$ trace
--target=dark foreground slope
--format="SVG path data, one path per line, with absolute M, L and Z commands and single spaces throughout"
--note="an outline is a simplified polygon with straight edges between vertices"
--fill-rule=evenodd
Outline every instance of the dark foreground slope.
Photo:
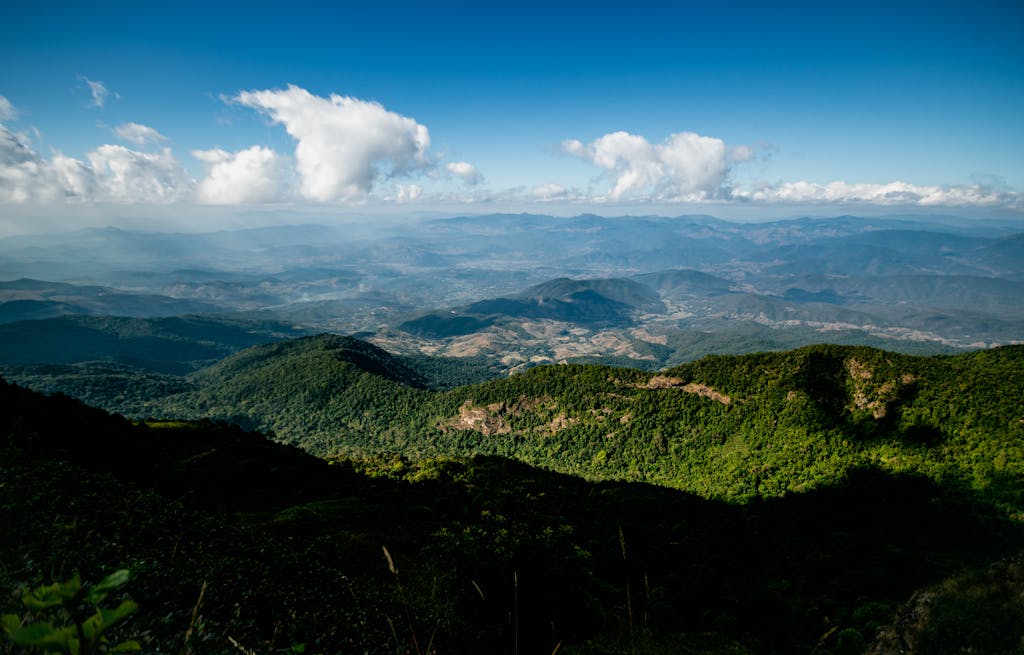
M 260 653 L 287 651 L 301 643 L 310 653 L 426 652 L 428 643 L 441 653 L 755 653 L 857 653 L 915 589 L 1018 550 L 1024 543 L 1020 525 L 988 512 L 957 488 L 943 488 L 925 479 L 862 467 L 817 490 L 735 506 L 641 483 L 590 482 L 497 458 L 409 462 L 400 458 L 329 463 L 227 425 L 187 423 L 136 425 L 61 397 L 48 398 L 0 382 L 0 508 L 6 524 L 0 536 L 0 611 L 18 611 L 13 588 L 69 577 L 75 571 L 93 582 L 112 568 L 129 567 L 135 575 L 126 590 L 142 607 L 124 631 L 142 640 L 146 652 L 235 653 L 228 637 Z M 381 546 L 387 546 L 399 575 L 391 574 Z M 192 611 L 205 583 L 202 605 Z

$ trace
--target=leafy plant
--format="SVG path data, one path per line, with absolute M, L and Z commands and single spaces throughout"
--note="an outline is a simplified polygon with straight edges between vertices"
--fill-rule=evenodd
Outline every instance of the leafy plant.
M 139 608 L 132 600 L 125 600 L 115 607 L 110 608 L 101 606 L 109 594 L 125 584 L 129 578 L 129 571 L 122 569 L 112 573 L 92 587 L 83 587 L 78 575 L 65 582 L 58 582 L 25 591 L 21 599 L 26 609 L 24 616 L 5 614 L 0 620 L 3 630 L 11 641 L 18 645 L 42 651 L 48 655 L 89 655 L 98 653 L 136 652 L 142 649 L 138 641 L 130 640 L 111 645 L 105 634 L 109 629 L 126 619 Z

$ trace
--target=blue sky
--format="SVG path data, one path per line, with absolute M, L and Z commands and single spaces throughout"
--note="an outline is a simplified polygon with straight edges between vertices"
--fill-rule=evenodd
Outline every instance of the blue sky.
M 349 8 L 338 3 L 18 3 L 6 9 L 0 63 L 0 215 L 13 205 L 34 205 L 73 213 L 89 203 L 147 206 L 172 203 L 380 208 L 551 209 L 645 207 L 660 213 L 722 210 L 735 206 L 796 209 L 806 206 L 857 205 L 982 208 L 1021 211 L 1024 182 L 1024 4 L 1017 2 L 937 2 L 922 3 L 725 2 L 715 3 L 393 3 Z

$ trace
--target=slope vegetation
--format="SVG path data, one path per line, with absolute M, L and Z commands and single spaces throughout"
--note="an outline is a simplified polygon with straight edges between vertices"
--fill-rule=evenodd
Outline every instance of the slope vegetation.
M 780 353 L 710 357 L 658 373 L 585 365 L 539 367 L 511 377 L 442 392 L 430 391 L 412 369 L 380 350 L 351 339 L 323 336 L 249 350 L 189 377 L 197 389 L 152 400 L 146 414 L 223 419 L 274 433 L 276 438 L 319 455 L 393 453 L 411 457 L 492 454 L 587 478 L 648 481 L 714 498 L 738 499 L 783 495 L 838 480 L 852 467 L 871 464 L 893 472 L 911 472 L 985 493 L 995 501 L 1018 510 L 1023 509 L 1024 431 L 1019 401 L 1024 395 L 1024 347 L 1009 347 L 948 357 L 916 357 L 860 347 L 816 346 Z
M 0 507 L 6 519 L 0 547 L 0 612 L 20 612 L 19 589 L 80 573 L 89 582 L 116 568 L 131 568 L 133 577 L 126 590 L 142 608 L 118 637 L 139 638 L 145 652 L 235 652 L 234 642 L 256 652 L 393 653 L 426 648 L 452 654 L 536 652 L 589 653 L 812 653 L 830 655 L 858 652 L 916 589 L 1009 554 L 1024 545 L 1020 525 L 987 511 L 958 489 L 865 467 L 814 491 L 741 505 L 708 500 L 663 487 L 623 482 L 590 482 L 498 458 L 338 460 L 333 464 L 224 424 L 169 422 L 134 424 L 62 397 L 43 396 L 0 382 Z M 993 640 L 975 625 L 971 635 L 956 642 L 984 653 L 991 644 L 1019 643 L 1021 627 L 997 607 L 981 621 L 1012 632 Z M 669 379 L 643 391 L 673 390 Z

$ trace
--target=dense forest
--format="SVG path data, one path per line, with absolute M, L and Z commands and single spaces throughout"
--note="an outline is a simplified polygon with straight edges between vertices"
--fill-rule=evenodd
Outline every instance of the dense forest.
M 0 498 L 8 525 L 1 543 L 4 613 L 25 624 L 40 618 L 18 602 L 25 590 L 78 576 L 93 584 L 111 570 L 130 570 L 132 580 L 121 588 L 141 609 L 111 634 L 140 642 L 145 652 L 482 653 L 860 653 L 870 646 L 881 652 L 958 653 L 1018 653 L 1024 606 L 1007 580 L 1019 579 L 1024 487 L 1022 346 L 949 356 L 919 357 L 860 347 L 814 346 L 788 352 L 712 357 L 656 373 L 597 365 L 545 366 L 497 380 L 490 361 L 396 357 L 357 338 L 320 335 L 254 346 L 183 377 L 106 362 L 34 368 L 35 381 L 58 380 L 65 389 L 133 417 L 111 415 L 59 394 L 50 398 L 4 382 Z
M 356 338 L 322 335 L 253 347 L 181 379 L 179 387 L 149 374 L 135 399 L 104 393 L 103 388 L 64 386 L 57 388 L 135 418 L 164 417 L 225 420 L 324 457 L 364 457 L 385 454 L 410 458 L 494 455 L 589 479 L 647 482 L 691 492 L 705 498 L 735 501 L 782 496 L 837 482 L 851 469 L 868 466 L 891 472 L 921 475 L 940 484 L 957 486 L 1016 513 L 1024 510 L 1024 426 L 1020 403 L 1024 395 L 1024 347 L 1014 346 L 949 356 L 912 356 L 863 347 L 811 346 L 789 352 L 710 357 L 657 373 L 597 365 L 540 366 L 510 377 L 448 389 L 454 383 L 494 375 L 483 360 L 463 368 L 447 359 L 425 369 L 423 359 L 397 358 Z
M 145 652 L 470 653 L 856 653 L 891 642 L 918 644 L 918 653 L 1019 653 L 1024 607 L 1003 573 L 1020 570 L 1011 558 L 1024 546 L 1021 523 L 954 480 L 941 484 L 922 475 L 861 464 L 801 492 L 755 495 L 743 503 L 726 502 L 641 482 L 589 481 L 497 457 L 411 459 L 393 456 L 323 460 L 222 422 L 129 422 L 62 396 L 48 397 L 3 383 L 0 422 L 0 504 L 7 523 L 0 544 L 0 611 L 27 624 L 45 614 L 18 601 L 24 590 L 77 576 L 92 584 L 114 569 L 131 571 L 111 602 L 130 597 L 140 609 L 110 632 L 112 640 L 134 639 Z M 928 620 L 906 621 L 900 606 L 931 584 Z

